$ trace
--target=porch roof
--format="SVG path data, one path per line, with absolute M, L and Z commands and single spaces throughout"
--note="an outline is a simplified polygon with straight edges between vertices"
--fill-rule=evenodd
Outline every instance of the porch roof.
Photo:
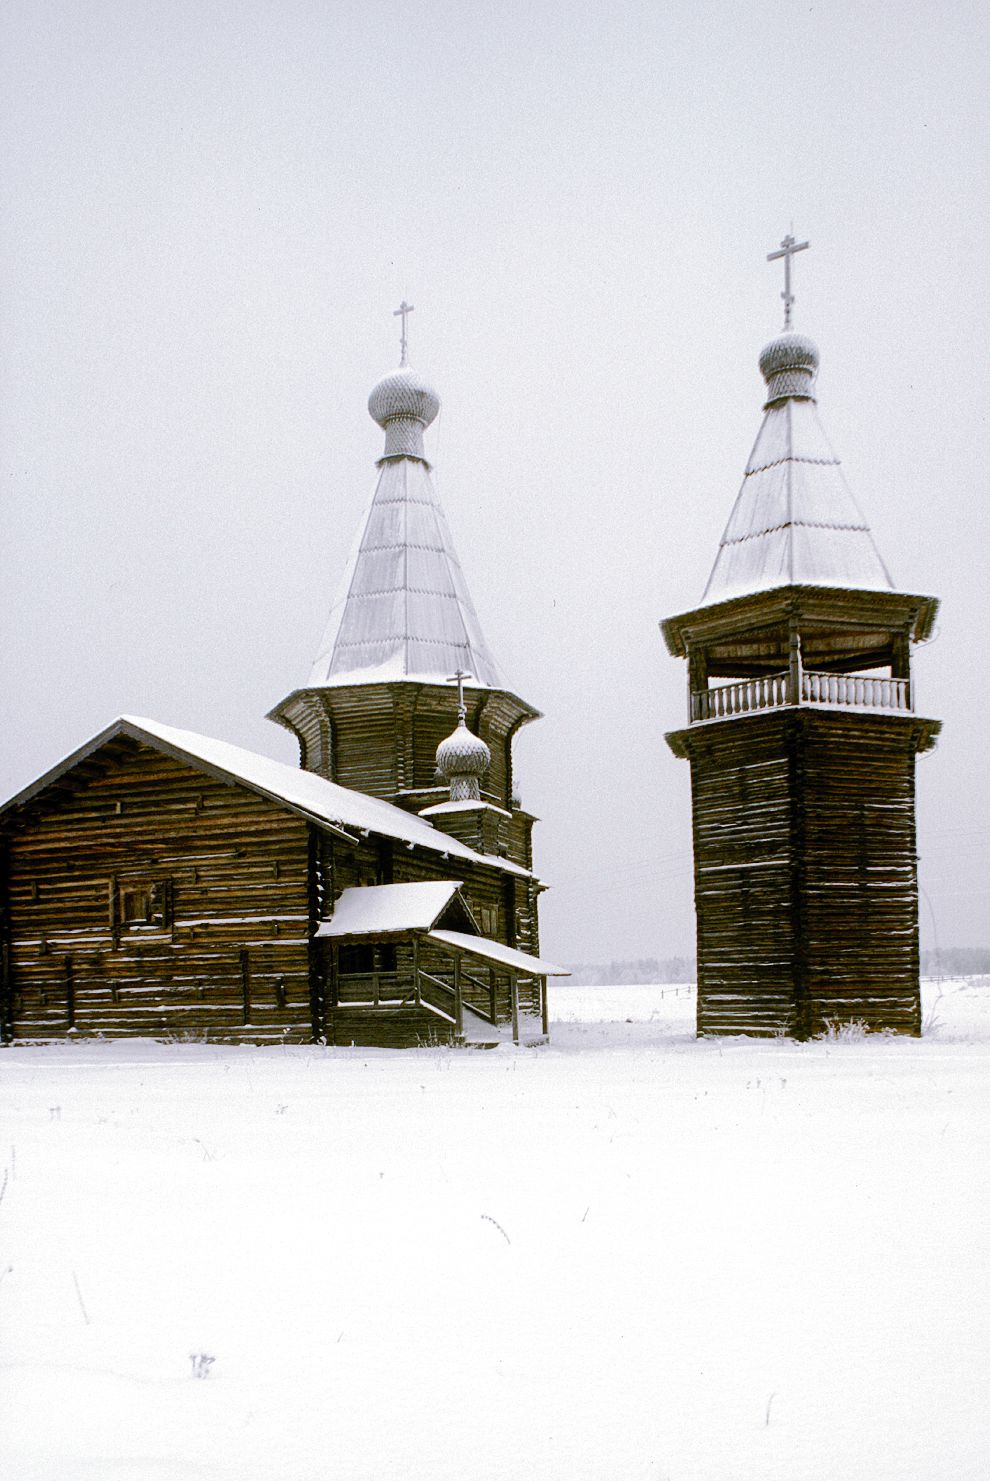
M 571 970 L 480 936 L 475 936 L 462 932 L 436 928 L 428 933 L 429 940 L 478 956 L 532 976 L 569 976 Z
M 354 937 L 429 931 L 441 917 L 459 889 L 458 881 L 438 880 L 345 888 L 335 903 L 332 918 L 322 923 L 316 933 L 319 938 Z

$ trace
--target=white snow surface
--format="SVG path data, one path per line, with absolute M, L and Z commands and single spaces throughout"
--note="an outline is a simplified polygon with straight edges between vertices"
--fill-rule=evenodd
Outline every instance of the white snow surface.
M 6 1049 L 0 1056 L 0 1473 L 17 1481 L 393 1481 L 531 1481 L 974 1481 L 988 1471 L 990 983 L 927 988 L 928 1035 L 920 1040 L 694 1040 L 691 990 L 552 986 L 552 1045 L 539 1049 L 456 1050 L 266 1049 L 124 1041 Z M 191 1353 L 213 1357 L 206 1378 L 193 1377 Z
M 327 937 L 429 929 L 440 916 L 459 888 L 459 881 L 402 882 L 385 885 L 352 887 L 343 890 L 334 905 L 333 917 L 318 928 L 317 936 Z

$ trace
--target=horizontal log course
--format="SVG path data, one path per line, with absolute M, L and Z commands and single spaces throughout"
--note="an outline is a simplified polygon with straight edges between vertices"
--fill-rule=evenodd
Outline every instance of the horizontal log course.
M 818 1033 L 834 1020 L 861 1021 L 871 1028 L 917 1033 L 920 1016 L 917 920 L 917 871 L 914 814 L 914 744 L 900 717 L 844 714 L 825 710 L 755 716 L 707 730 L 703 744 L 690 748 L 699 968 L 698 1025 L 700 1033 Z

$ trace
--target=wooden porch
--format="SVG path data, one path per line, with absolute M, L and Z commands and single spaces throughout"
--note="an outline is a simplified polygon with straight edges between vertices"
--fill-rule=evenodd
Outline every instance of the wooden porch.
M 348 888 L 336 900 L 332 915 L 317 931 L 319 977 L 326 985 L 325 1034 L 332 1042 L 400 1047 L 439 1041 L 465 1044 L 540 1043 L 548 1037 L 547 977 L 567 971 L 506 943 L 480 934 L 457 881 L 433 881 Z
M 415 937 L 402 945 L 409 965 L 363 972 L 341 971 L 339 947 L 336 969 L 331 972 L 330 1010 L 334 1024 L 341 1022 L 351 1025 L 362 1017 L 377 1016 L 382 1027 L 389 1016 L 404 1024 L 419 1021 L 423 1042 L 440 1036 L 454 1043 L 493 1043 L 510 1040 L 515 1044 L 545 1041 L 549 1030 L 546 978 L 486 963 L 475 954 L 430 941 L 428 949 Z

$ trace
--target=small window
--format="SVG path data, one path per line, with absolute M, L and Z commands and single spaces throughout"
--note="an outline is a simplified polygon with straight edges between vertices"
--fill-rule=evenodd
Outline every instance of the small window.
M 396 949 L 394 944 L 370 945 L 342 945 L 339 950 L 339 969 L 341 976 L 371 974 L 377 972 L 394 972 L 396 968 Z
M 119 921 L 121 925 L 138 925 L 143 924 L 164 927 L 169 923 L 169 891 L 166 881 L 123 882 L 119 888 Z
M 346 945 L 339 948 L 339 970 L 341 974 L 346 976 L 351 975 L 368 974 L 374 972 L 374 955 L 372 946 L 362 945 Z

